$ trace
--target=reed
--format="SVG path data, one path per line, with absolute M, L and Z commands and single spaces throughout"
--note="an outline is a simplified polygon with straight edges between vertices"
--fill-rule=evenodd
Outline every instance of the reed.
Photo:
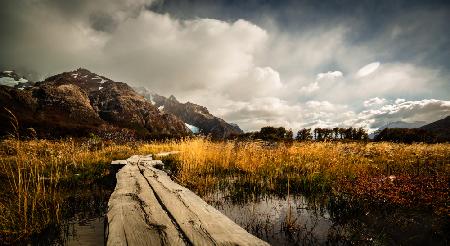
M 50 225 L 61 220 L 62 203 L 65 198 L 60 195 L 75 185 L 86 184 L 108 174 L 108 164 L 115 159 L 123 159 L 135 154 L 147 154 L 165 151 L 181 151 L 177 155 L 166 157 L 164 161 L 177 181 L 203 196 L 219 189 L 226 191 L 239 200 L 247 199 L 246 195 L 274 194 L 281 196 L 301 194 L 332 195 L 341 198 L 366 202 L 376 206 L 383 204 L 406 207 L 425 207 L 444 215 L 450 214 L 448 204 L 450 172 L 450 144 L 412 144 L 344 142 L 296 142 L 292 144 L 251 141 L 247 142 L 231 141 L 214 142 L 206 138 L 198 138 L 146 143 L 136 142 L 121 145 L 103 141 L 97 138 L 80 140 L 69 139 L 56 141 L 42 140 L 21 141 L 14 139 L 0 141 L 0 242 L 17 242 L 43 230 Z M 288 216 L 286 225 L 296 224 Z
M 181 151 L 175 158 L 177 172 L 176 177 L 179 181 L 201 195 L 219 187 L 241 191 L 252 191 L 259 194 L 272 193 L 280 195 L 286 195 L 288 187 L 291 194 L 299 193 L 306 194 L 329 193 L 350 198 L 391 205 L 430 207 L 436 211 L 448 213 L 447 199 L 449 192 L 448 182 L 450 178 L 450 144 L 416 144 L 341 142 L 299 142 L 292 144 L 270 144 L 263 142 L 214 142 L 203 138 L 169 142 L 146 144 L 139 147 L 143 151 L 176 150 Z
M 61 218 L 61 205 L 63 201 L 61 193 L 64 189 L 68 189 L 72 186 L 92 181 L 107 174 L 108 170 L 108 163 L 113 159 L 125 158 L 135 152 L 130 146 L 112 144 L 98 148 L 88 141 L 78 142 L 70 140 L 58 141 L 36 140 L 31 141 L 5 140 L 0 143 L 0 184 L 2 188 L 0 192 L 0 241 L 7 242 L 19 241 L 27 238 L 31 235 L 40 232 L 53 223 L 58 223 Z

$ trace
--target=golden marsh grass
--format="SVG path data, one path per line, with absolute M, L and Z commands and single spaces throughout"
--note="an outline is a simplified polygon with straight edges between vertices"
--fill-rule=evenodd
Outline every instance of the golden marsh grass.
M 28 141 L 7 140 L 0 143 L 0 185 L 4 187 L 0 193 L 0 239 L 5 241 L 20 240 L 43 230 L 51 223 L 58 223 L 60 219 L 62 199 L 60 191 L 68 188 L 71 184 L 78 185 L 77 180 L 81 182 L 88 182 L 107 174 L 107 165 L 113 159 L 125 158 L 135 152 L 130 146 L 110 144 L 106 146 L 99 143 L 82 143 L 71 140 L 59 141 L 36 140 Z
M 233 189 L 235 193 L 246 192 L 256 194 L 272 193 L 282 196 L 299 193 L 306 194 L 326 194 L 369 202 L 376 205 L 383 204 L 406 207 L 418 207 L 430 209 L 439 214 L 449 215 L 450 144 L 410 144 L 347 142 L 307 142 L 279 143 L 226 141 L 216 142 L 203 138 L 161 142 L 118 144 L 92 139 L 84 140 L 62 140 L 58 141 L 38 140 L 25 141 L 5 140 L 0 143 L 0 184 L 3 188 L 0 195 L 0 240 L 11 241 L 23 240 L 60 220 L 63 199 L 61 191 L 82 183 L 88 183 L 108 173 L 110 160 L 123 159 L 135 154 L 147 154 L 165 151 L 181 151 L 176 155 L 166 157 L 165 162 L 172 172 L 177 181 L 201 195 L 218 188 Z
M 214 142 L 200 138 L 188 140 L 149 144 L 145 144 L 140 147 L 140 152 L 154 152 L 176 150 L 181 151 L 175 158 L 177 172 L 176 177 L 180 182 L 199 193 L 204 195 L 211 187 L 220 186 L 224 179 L 232 180 L 234 188 L 249 189 L 260 193 L 269 192 L 283 195 L 287 194 L 288 180 L 291 192 L 312 193 L 325 192 L 373 202 L 378 202 L 390 205 L 431 207 L 436 212 L 449 214 L 448 202 L 450 173 L 450 144 L 412 144 L 348 142 L 298 142 L 291 144 L 270 144 L 262 142 Z

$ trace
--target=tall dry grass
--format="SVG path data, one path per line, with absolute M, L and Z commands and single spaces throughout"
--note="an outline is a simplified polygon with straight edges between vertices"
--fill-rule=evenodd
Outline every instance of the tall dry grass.
M 313 193 L 328 192 L 353 198 L 359 198 L 363 200 L 405 206 L 429 206 L 448 214 L 448 202 L 450 174 L 450 144 L 414 144 L 343 142 L 299 142 L 292 144 L 270 144 L 262 142 L 213 142 L 203 138 L 142 145 L 140 151 L 154 152 L 177 150 L 181 152 L 175 158 L 176 179 L 202 195 L 212 188 L 229 187 L 243 191 L 262 193 L 286 194 L 289 180 L 291 192 Z
M 114 159 L 123 159 L 135 154 L 146 154 L 167 151 L 180 151 L 178 155 L 166 157 L 165 162 L 172 170 L 177 181 L 202 195 L 214 189 L 233 189 L 236 194 L 245 193 L 259 194 L 272 193 L 282 195 L 300 193 L 324 193 L 405 206 L 416 205 L 432 207 L 436 211 L 449 214 L 448 203 L 450 172 L 450 144 L 419 144 L 367 143 L 313 142 L 287 144 L 272 144 L 261 142 L 240 142 L 234 141 L 214 142 L 204 138 L 123 145 L 104 142 L 98 139 L 49 141 L 45 140 L 33 140 L 29 141 L 7 140 L 0 142 L 0 241 L 16 241 L 41 231 L 49 225 L 60 221 L 62 198 L 61 191 L 69 189 L 73 185 L 89 182 L 107 174 L 110 161 Z
M 78 185 L 83 182 L 89 182 L 107 174 L 109 162 L 114 159 L 126 158 L 135 152 L 131 146 L 110 144 L 106 145 L 90 140 L 82 142 L 71 140 L 58 141 L 36 140 L 29 141 L 5 140 L 0 143 L 0 185 L 2 189 L 0 193 L 0 241 L 7 242 L 19 241 L 41 231 L 53 223 L 58 223 L 60 219 L 62 202 L 61 191 L 65 189 L 69 189 L 71 185 Z

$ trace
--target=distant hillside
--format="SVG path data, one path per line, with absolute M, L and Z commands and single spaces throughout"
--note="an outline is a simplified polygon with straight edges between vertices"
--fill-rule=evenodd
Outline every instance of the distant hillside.
M 243 132 L 238 125 L 226 122 L 222 119 L 215 116 L 210 113 L 207 108 L 190 102 L 184 103 L 179 102 L 173 95 L 168 98 L 154 93 L 147 89 L 143 88 L 135 88 L 135 90 L 146 98 L 162 111 L 173 114 L 183 120 L 188 126 L 188 127 L 194 131 L 198 130 L 201 133 L 208 135 L 210 134 L 214 139 L 222 139 L 227 138 L 232 135 L 242 134 Z
M 384 125 L 378 128 L 378 131 L 381 131 L 387 128 L 408 129 L 417 128 L 418 128 L 427 124 L 427 122 L 423 121 L 406 122 L 404 121 L 394 121 L 396 122 L 391 122 Z M 372 139 L 375 137 L 375 133 L 371 133 L 370 135 L 369 133 L 369 138 Z
M 446 118 L 436 121 L 421 127 L 421 129 L 424 129 L 433 133 L 439 141 L 450 141 L 450 116 L 447 116 Z
M 379 128 L 379 129 L 392 128 L 418 128 L 428 123 L 424 121 L 404 122 L 406 121 L 394 121 L 396 122 L 391 122 Z
M 120 129 L 129 129 L 139 136 L 146 137 L 183 136 L 190 133 L 182 121 L 174 115 L 161 112 L 154 106 L 125 83 L 117 82 L 84 69 L 79 69 L 74 71 L 61 73 L 50 77 L 40 82 L 29 84 L 23 78 L 19 78 L 11 71 L 2 73 L 0 79 L 3 83 L 0 87 L 0 104 L 12 111 L 18 119 L 20 128 L 33 128 L 39 136 L 48 137 L 54 137 L 68 135 L 85 135 L 92 132 L 108 131 L 112 133 L 116 132 Z M 12 130 L 8 114 L 2 107 L 0 128 L 2 136 Z

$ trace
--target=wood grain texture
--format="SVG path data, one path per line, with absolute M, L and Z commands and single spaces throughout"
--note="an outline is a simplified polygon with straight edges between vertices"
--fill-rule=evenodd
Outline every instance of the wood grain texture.
M 127 159 L 127 163 L 117 174 L 117 186 L 109 201 L 107 240 L 107 245 L 245 245 L 268 245 L 267 243 L 252 235 L 203 200 L 188 189 L 174 182 L 165 172 L 155 168 L 163 165 L 161 161 L 153 159 L 149 156 L 133 156 Z
M 108 203 L 107 224 L 107 245 L 185 245 L 183 237 L 164 209 L 163 209 L 143 176 L 139 171 L 137 164 L 138 157 L 128 161 L 130 162 L 125 166 L 116 174 L 117 180 L 116 187 Z

